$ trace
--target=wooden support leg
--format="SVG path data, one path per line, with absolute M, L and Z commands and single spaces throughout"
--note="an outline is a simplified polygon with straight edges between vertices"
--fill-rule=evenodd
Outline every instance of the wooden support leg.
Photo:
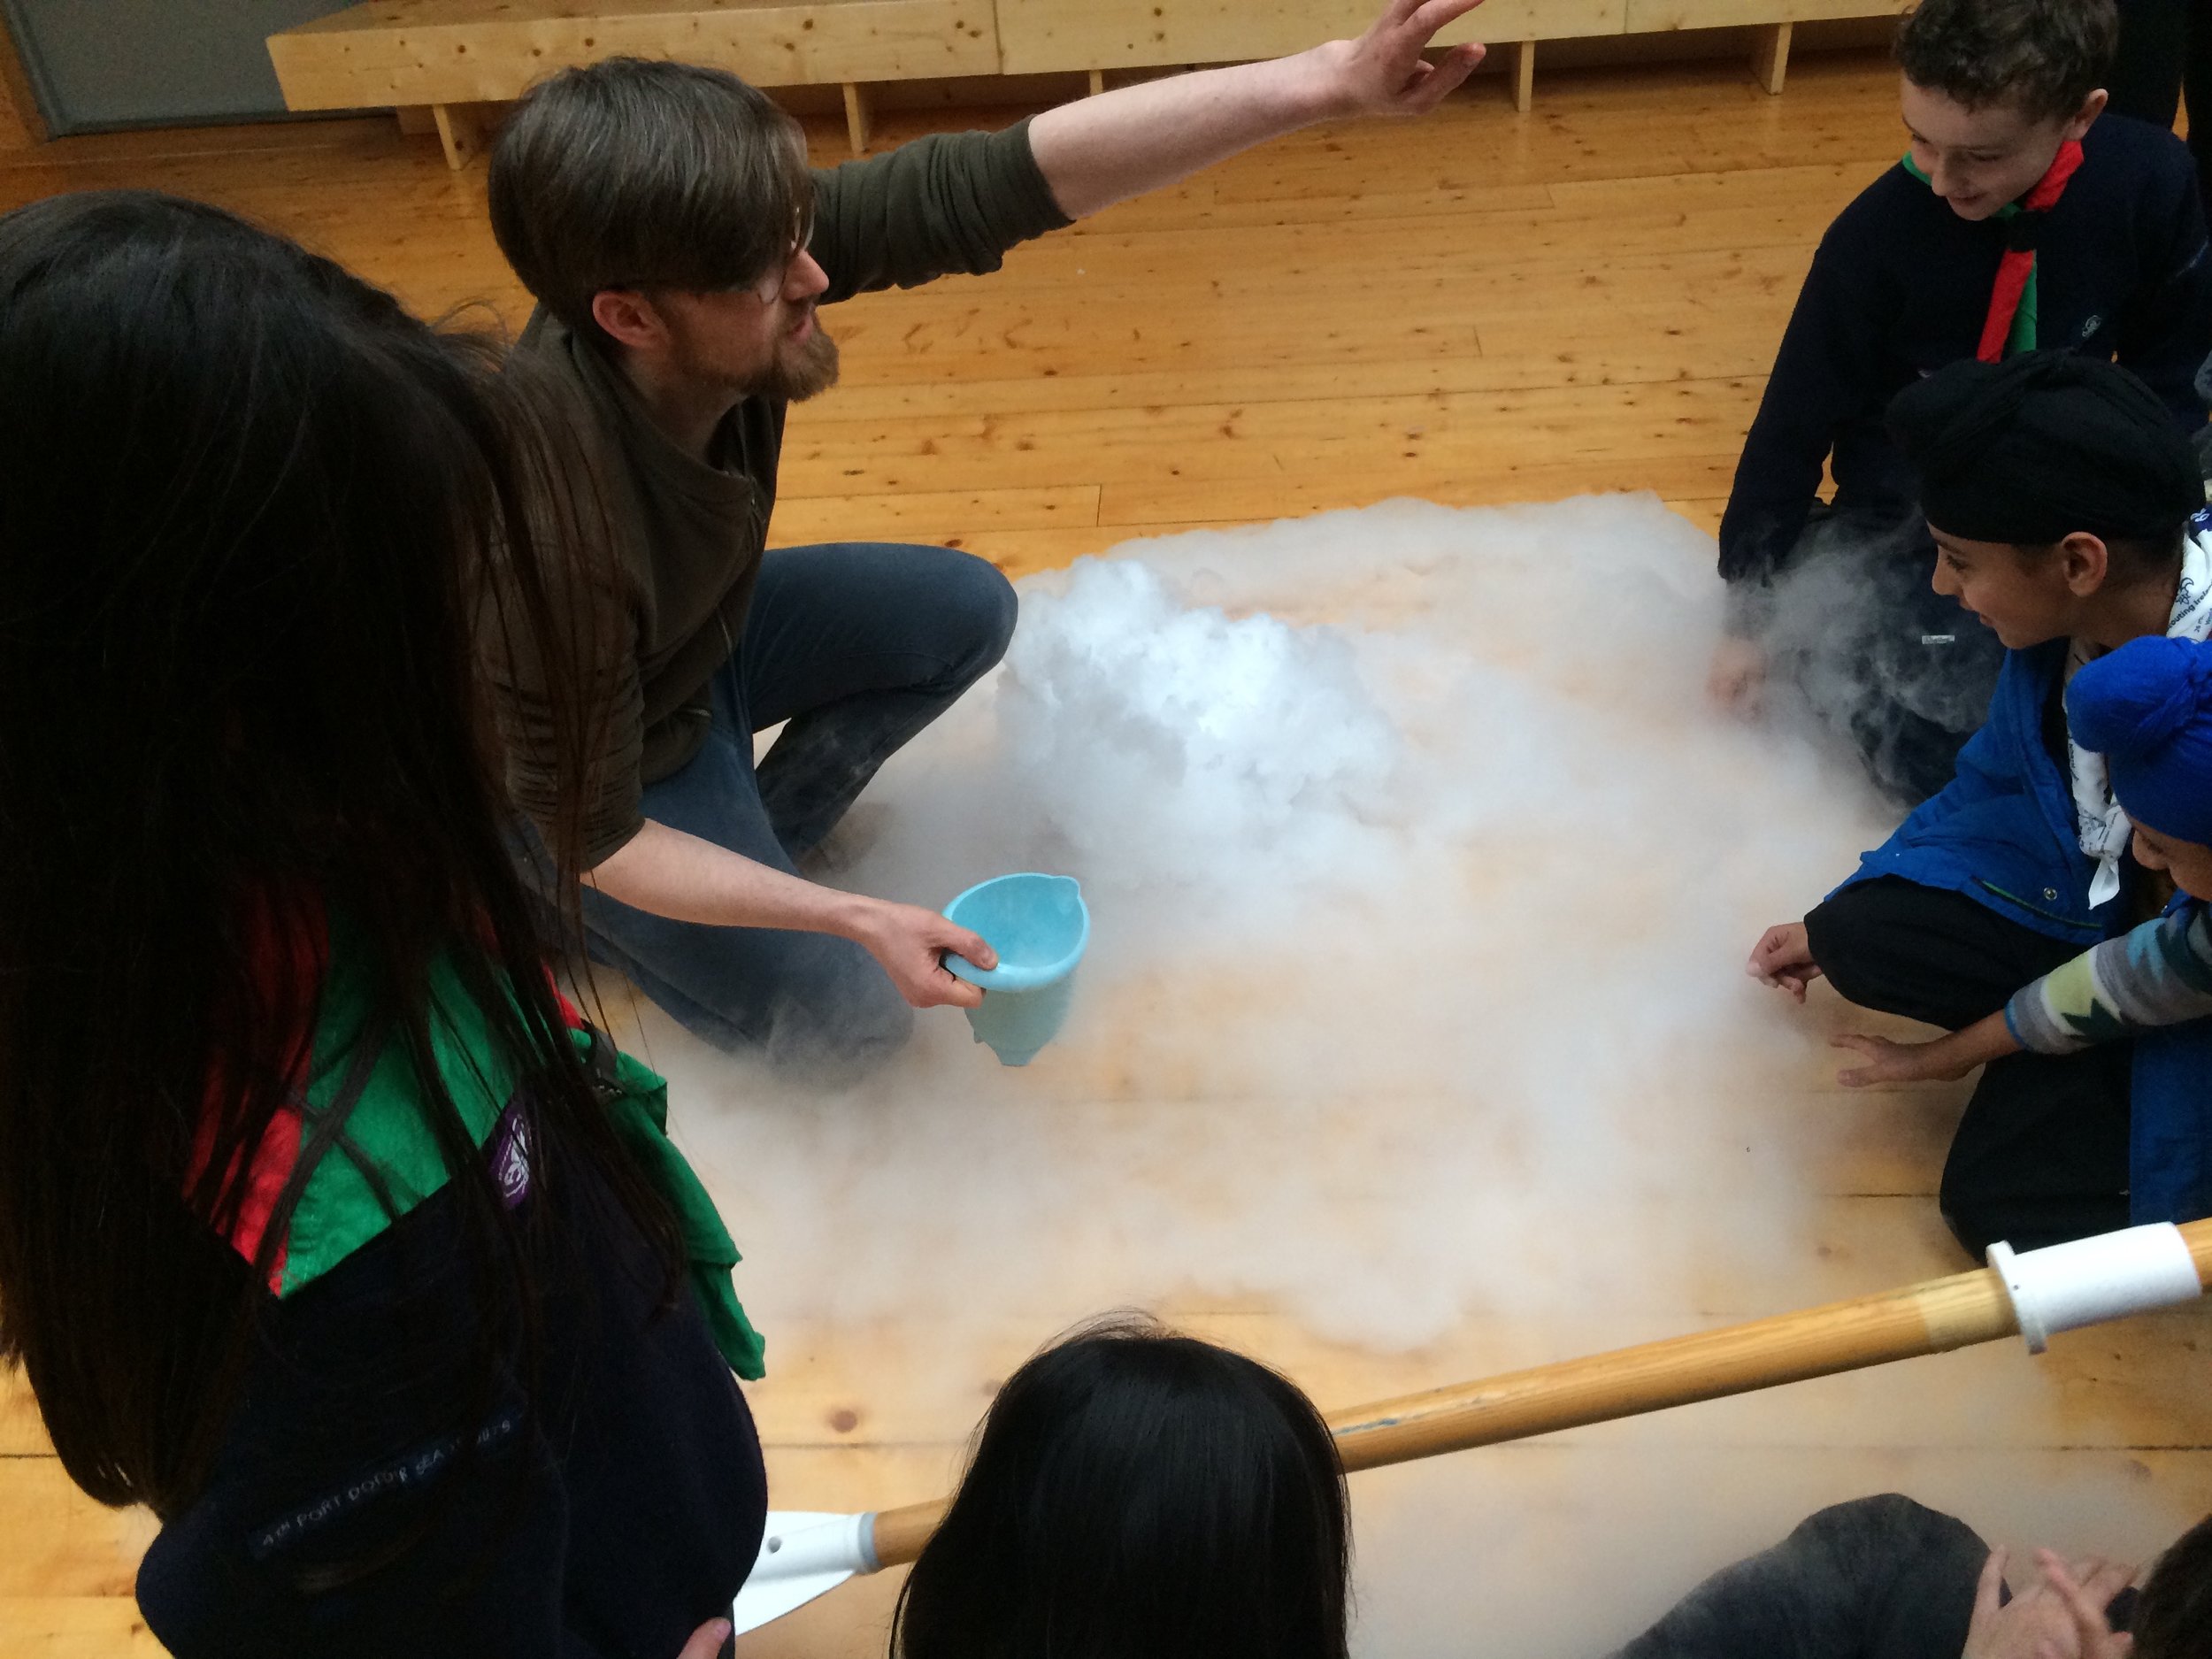
M 870 120 L 868 109 L 861 87 L 854 82 L 842 85 L 849 141 L 853 155 L 858 157 L 865 152 L 870 136 Z
M 1783 92 L 1793 27 L 1789 21 L 1755 29 L 1751 69 L 1755 79 L 1770 96 Z
M 486 106 L 479 104 L 433 104 L 433 118 L 449 168 L 458 172 L 482 152 L 488 139 L 489 124 L 486 117 Z
M 395 111 L 399 132 L 406 135 L 420 135 L 438 131 L 436 118 L 433 107 L 426 105 L 403 105 L 396 108 Z
M 6 23 L 0 21 L 0 150 L 23 149 L 44 143 L 50 134 Z
M 1532 108 L 1536 43 L 1532 39 L 1514 43 L 1511 73 L 1514 102 L 1517 111 L 1525 113 Z
M 1104 71 L 1098 69 L 1093 69 L 1088 72 L 1088 88 L 1089 96 L 1097 96 L 1105 90 Z

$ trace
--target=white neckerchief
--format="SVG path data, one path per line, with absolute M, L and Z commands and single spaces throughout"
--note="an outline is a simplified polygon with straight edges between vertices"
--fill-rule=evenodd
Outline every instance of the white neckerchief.
M 2107 764 L 2102 754 L 2085 749 L 2074 741 L 2070 726 L 2068 745 L 2071 786 L 2081 850 L 2097 862 L 2088 897 L 2093 908 L 2117 895 L 2121 887 L 2120 859 L 2128 844 L 2132 826 L 2111 793 Z M 2194 520 L 2184 542 L 2182 572 L 2167 635 L 2203 643 L 2212 634 L 2212 526 Z M 2071 645 L 2067 670 L 2068 680 L 2078 668 L 2102 652 L 2078 637 Z

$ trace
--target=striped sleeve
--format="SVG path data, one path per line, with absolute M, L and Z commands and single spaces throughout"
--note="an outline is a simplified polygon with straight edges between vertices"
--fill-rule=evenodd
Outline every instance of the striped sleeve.
M 2166 1026 L 2212 1015 L 2212 907 L 2193 902 L 2093 948 L 2014 995 L 2005 1010 L 2008 1028 L 2024 1048 L 2041 1053 L 2070 1053 L 2147 1027 Z

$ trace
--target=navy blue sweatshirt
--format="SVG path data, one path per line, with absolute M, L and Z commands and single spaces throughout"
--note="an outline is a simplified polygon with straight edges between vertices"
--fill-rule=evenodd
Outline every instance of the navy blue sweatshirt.
M 1917 482 L 1882 427 L 1888 400 L 1913 379 L 1976 354 L 2007 234 L 2001 220 L 1965 221 L 1900 163 L 1870 185 L 1833 222 L 1816 251 L 1741 455 L 1719 534 L 1721 576 L 1733 585 L 1770 577 L 1786 558 L 1805 525 L 1831 456 L 1838 511 L 1893 523 L 1916 508 Z M 2212 265 L 2191 154 L 2170 132 L 2109 114 L 2094 122 L 2083 141 L 2084 162 L 2040 227 L 2038 244 L 2039 346 L 2111 357 L 2143 378 L 2192 431 L 2205 425 L 2207 407 L 2192 381 L 2212 348 Z
M 488 1401 L 477 1394 L 470 1339 L 478 1321 L 449 1187 L 296 1294 L 267 1304 L 260 1349 L 206 1491 L 167 1521 L 140 1568 L 137 1598 L 151 1632 L 180 1659 L 670 1659 L 701 1624 L 726 1613 L 758 1550 L 766 1516 L 765 1477 L 747 1405 L 687 1287 L 668 1306 L 659 1263 L 595 1171 L 565 1166 L 526 1201 L 555 1205 L 557 1235 L 568 1242 L 563 1292 L 541 1310 L 541 1364 L 526 1371 L 511 1329 Z

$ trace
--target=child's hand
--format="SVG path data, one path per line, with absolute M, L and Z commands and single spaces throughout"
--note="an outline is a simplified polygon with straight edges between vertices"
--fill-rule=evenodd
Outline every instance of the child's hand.
M 1716 649 L 1708 670 L 1707 692 L 1713 703 L 1747 718 L 1756 716 L 1761 710 L 1768 670 L 1767 657 L 1761 647 L 1749 640 L 1725 637 Z
M 1839 1071 L 1837 1081 L 1847 1087 L 1858 1088 L 1881 1084 L 1959 1079 L 1972 1068 L 1972 1062 L 1960 1062 L 1947 1057 L 1943 1040 L 1908 1044 L 1867 1033 L 1843 1033 L 1831 1038 L 1831 1046 L 1857 1051 L 1868 1064 Z
M 2005 1605 L 2000 1606 L 2006 1551 L 1993 1550 L 1982 1572 L 1962 1659 L 2124 1659 L 2132 1651 L 2131 1637 L 2110 1633 L 2104 1614 L 2105 1607 L 2132 1578 L 2132 1568 L 2093 1560 L 2078 1564 L 2079 1579 L 2050 1551 L 2037 1552 L 2045 1577 Z
M 1810 953 L 1807 931 L 1801 923 L 1776 925 L 1761 936 L 1747 964 L 1747 972 L 1767 985 L 1785 989 L 1799 1002 L 1804 1002 L 1808 984 L 1823 972 Z
M 677 1659 L 716 1659 L 732 1634 L 731 1622 L 726 1618 L 716 1618 L 701 1626 L 686 1643 Z

